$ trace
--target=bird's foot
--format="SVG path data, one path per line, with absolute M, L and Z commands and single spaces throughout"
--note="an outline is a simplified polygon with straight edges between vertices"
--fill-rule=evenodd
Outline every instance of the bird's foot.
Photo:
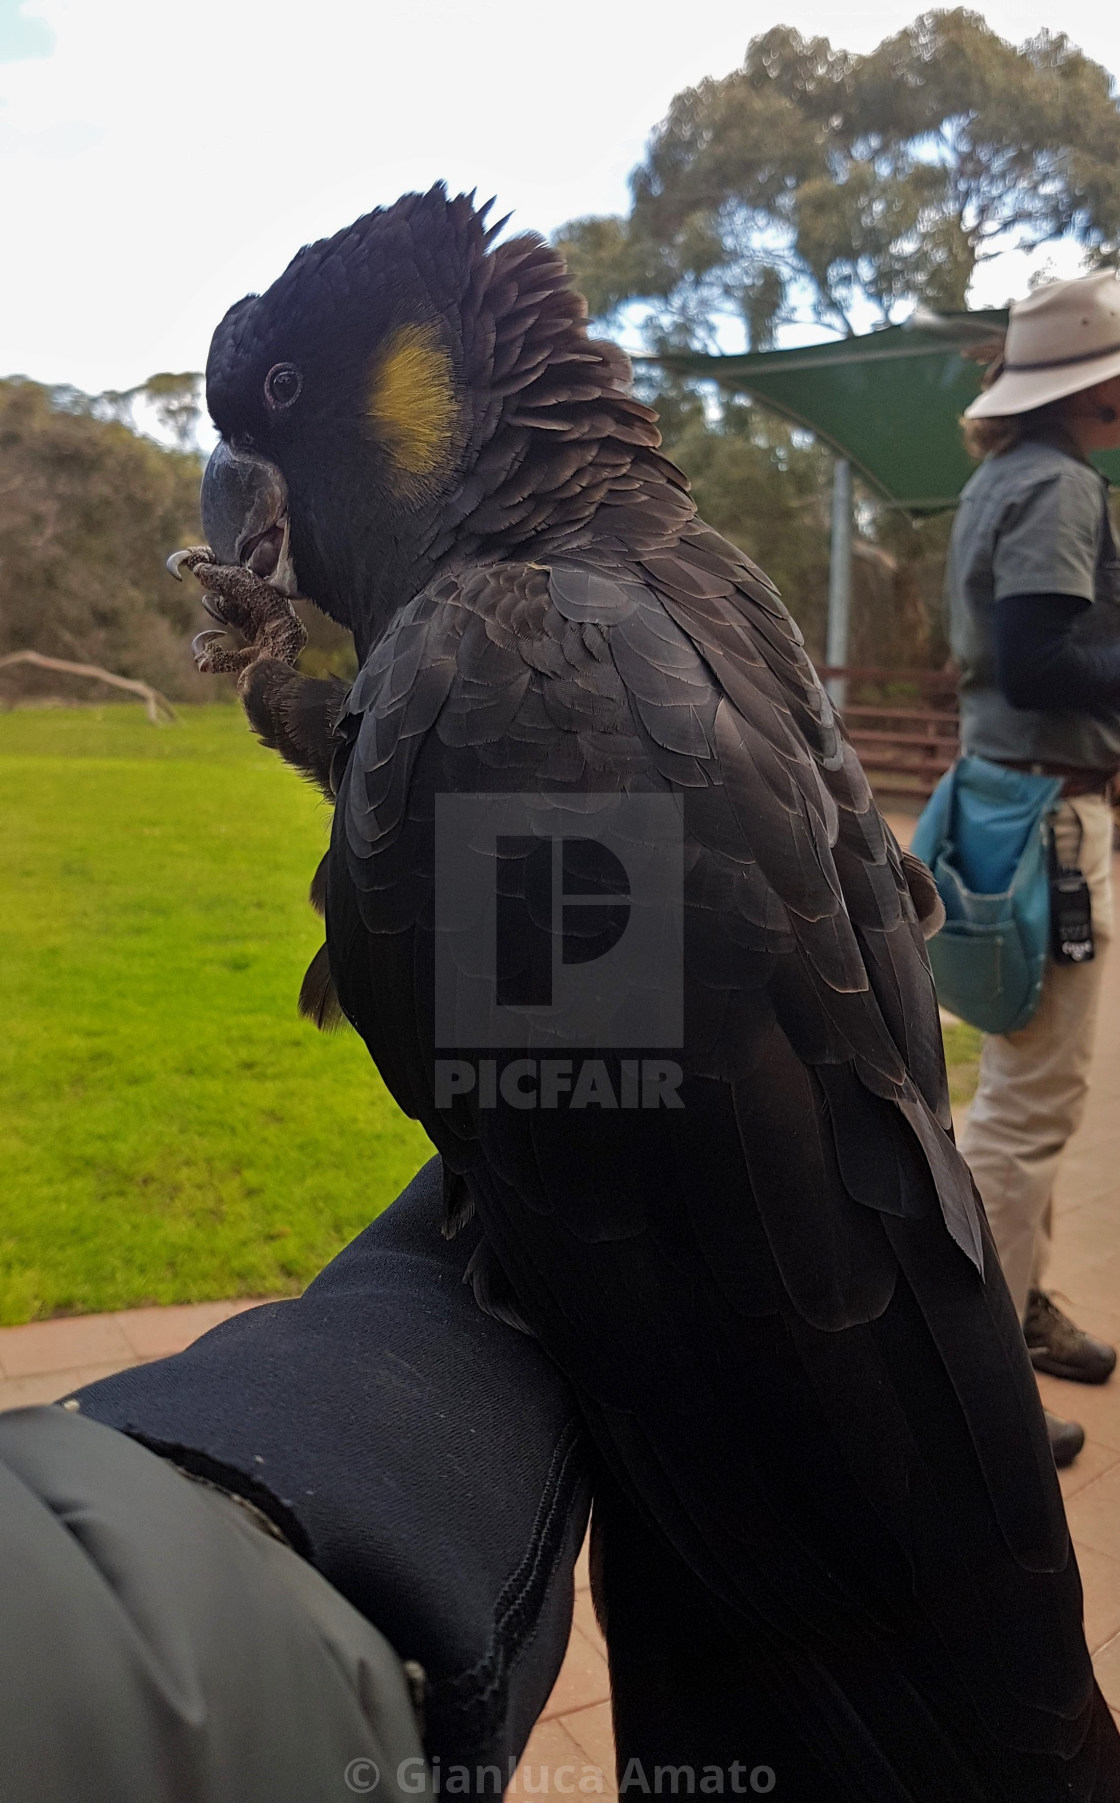
M 192 640 L 192 654 L 201 673 L 229 672 L 238 675 L 239 687 L 250 669 L 263 659 L 272 659 L 293 668 L 308 637 L 289 600 L 248 568 L 217 564 L 208 546 L 199 546 L 176 552 L 168 561 L 168 570 L 180 580 L 184 570 L 193 574 L 201 584 L 203 605 L 222 628 L 233 628 L 247 642 L 239 649 L 230 648 L 224 630 L 207 629 Z

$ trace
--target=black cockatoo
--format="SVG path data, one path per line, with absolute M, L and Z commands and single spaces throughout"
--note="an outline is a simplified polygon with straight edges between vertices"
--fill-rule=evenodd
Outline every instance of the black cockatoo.
M 499 238 L 472 200 L 437 189 L 403 199 L 300 253 L 268 291 L 236 304 L 217 328 L 207 368 L 208 405 L 221 438 L 203 485 L 208 549 L 178 555 L 201 579 L 210 611 L 248 641 L 233 653 L 210 631 L 196 644 L 201 667 L 234 669 L 253 726 L 336 797 L 332 841 L 317 882 L 327 946 L 306 980 L 303 1005 L 323 1021 L 338 1000 L 401 1106 L 425 1124 L 447 1168 L 450 1224 L 477 1211 L 488 1252 L 474 1274 L 482 1304 L 524 1322 L 573 1381 L 622 1510 L 633 1509 L 643 1587 L 666 1545 L 733 1652 L 717 1733 L 797 1799 L 1030 1803 L 1120 1796 L 1120 1741 L 1093 1679 L 1081 1626 L 1081 1593 L 1032 1372 L 968 1172 L 953 1146 L 939 1020 L 920 924 L 934 906 L 928 874 L 899 852 L 776 590 L 747 557 L 702 523 L 616 348 L 593 340 L 559 254 L 535 236 Z M 285 597 L 300 594 L 352 630 L 361 671 L 350 690 L 294 673 L 301 633 Z M 658 1749 L 702 1761 L 685 1671 L 658 1703 Z M 626 1638 L 626 1533 L 609 1546 L 608 1634 Z

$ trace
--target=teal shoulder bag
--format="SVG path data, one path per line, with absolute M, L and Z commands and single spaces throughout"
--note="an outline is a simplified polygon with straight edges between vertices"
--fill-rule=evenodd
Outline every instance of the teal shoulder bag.
M 1025 1027 L 1037 1009 L 1048 955 L 1050 910 L 1047 823 L 1060 794 L 1061 779 L 1012 770 L 978 756 L 960 757 L 938 785 L 917 824 L 910 850 L 930 867 L 946 913 L 945 925 L 928 946 L 940 1004 L 984 1032 L 1003 1034 Z

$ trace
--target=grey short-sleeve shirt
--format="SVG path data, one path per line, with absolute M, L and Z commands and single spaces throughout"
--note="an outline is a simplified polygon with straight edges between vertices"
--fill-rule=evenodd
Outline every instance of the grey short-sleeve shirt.
M 995 603 L 1015 595 L 1057 593 L 1082 598 L 1094 604 L 1076 623 L 1077 634 L 1120 641 L 1120 553 L 1113 533 L 1105 479 L 1061 440 L 1029 439 L 1003 455 L 985 460 L 964 488 L 951 537 L 945 579 L 951 646 L 961 670 L 961 749 L 996 760 L 1033 761 L 1099 770 L 1120 767 L 1120 715 L 1064 709 L 1045 711 L 1014 708 L 995 686 Z

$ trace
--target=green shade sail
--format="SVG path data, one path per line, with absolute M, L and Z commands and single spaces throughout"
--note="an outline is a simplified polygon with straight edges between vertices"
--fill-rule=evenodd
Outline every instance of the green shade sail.
M 711 355 L 699 352 L 666 352 L 647 359 L 681 375 L 706 378 L 748 395 L 793 425 L 804 427 L 846 459 L 874 492 L 912 514 L 930 513 L 955 506 L 961 489 L 974 466 L 963 449 L 958 418 L 979 391 L 983 365 L 962 354 L 969 347 L 988 343 L 1003 333 L 1008 315 L 1000 310 L 937 315 L 920 311 L 904 325 L 810 347 L 736 355 Z M 1110 452 L 1093 459 L 1099 468 L 1120 486 L 1120 452 Z

